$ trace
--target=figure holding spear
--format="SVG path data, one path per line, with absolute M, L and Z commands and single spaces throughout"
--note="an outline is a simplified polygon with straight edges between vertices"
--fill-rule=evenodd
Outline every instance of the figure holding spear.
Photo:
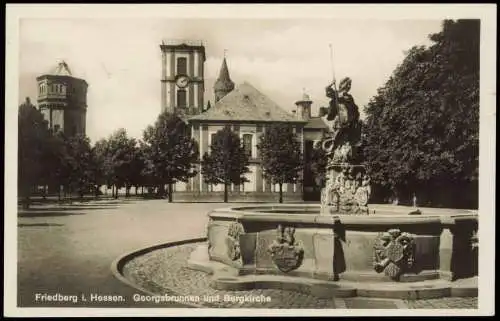
M 328 124 L 330 131 L 329 137 L 323 142 L 322 147 L 329 155 L 339 144 L 345 134 L 353 134 L 351 144 L 356 143 L 357 138 L 359 115 L 358 107 L 356 106 L 352 97 L 349 93 L 352 81 L 348 76 L 341 80 L 337 91 L 336 84 L 335 73 L 333 59 L 333 49 L 331 44 L 329 44 L 330 50 L 330 57 L 332 69 L 332 74 L 333 78 L 332 83 L 325 88 L 326 92 L 326 96 L 330 99 L 328 112 L 324 120 Z

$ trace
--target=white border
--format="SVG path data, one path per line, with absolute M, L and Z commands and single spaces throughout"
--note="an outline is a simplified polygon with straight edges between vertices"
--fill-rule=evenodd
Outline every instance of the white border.
M 315 315 L 382 315 L 386 316 L 403 315 L 494 315 L 494 263 L 495 175 L 496 91 L 495 75 L 496 69 L 496 4 L 406 4 L 388 5 L 373 4 L 351 5 L 313 4 L 233 5 L 229 4 L 163 5 L 124 4 L 120 5 L 94 4 L 6 4 L 6 76 L 5 141 L 5 213 L 4 304 L 6 316 L 73 316 L 77 315 L 94 316 L 199 316 L 216 315 L 220 316 Z M 212 309 L 139 309 L 132 308 L 118 309 L 104 308 L 100 309 L 74 308 L 16 308 L 17 290 L 17 231 L 16 182 L 17 164 L 16 160 L 17 150 L 18 63 L 18 20 L 22 18 L 80 18 L 84 17 L 101 18 L 214 18 L 222 19 L 261 18 L 281 19 L 286 18 L 306 18 L 376 19 L 380 20 L 481 18 L 481 57 L 480 164 L 479 211 L 481 218 L 479 222 L 480 247 L 479 310 L 322 310 Z

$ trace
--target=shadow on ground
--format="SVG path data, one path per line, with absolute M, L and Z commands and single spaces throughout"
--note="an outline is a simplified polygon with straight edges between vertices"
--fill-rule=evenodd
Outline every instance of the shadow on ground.
M 18 227 L 41 227 L 58 226 L 64 226 L 64 224 L 50 223 L 20 223 L 19 222 Z
M 34 212 L 55 211 L 70 211 L 75 210 L 75 208 L 87 210 L 111 209 L 116 208 L 118 207 L 111 204 L 108 206 L 101 206 L 105 204 L 99 204 L 99 206 L 95 206 L 81 205 L 76 204 L 70 207 L 57 207 L 37 208 L 21 209 L 18 211 L 27 212 Z M 113 204 L 116 205 L 118 204 Z
M 46 211 L 48 212 L 18 212 L 18 216 L 21 217 L 55 217 L 62 216 L 81 215 L 85 215 L 85 213 L 69 212 L 68 212 Z

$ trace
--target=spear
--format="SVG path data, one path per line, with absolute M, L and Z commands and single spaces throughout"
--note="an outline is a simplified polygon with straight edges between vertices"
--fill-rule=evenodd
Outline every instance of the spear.
M 330 52 L 330 57 L 332 72 L 333 85 L 336 92 L 336 85 L 335 72 L 334 68 L 333 53 L 333 48 L 331 43 L 329 44 Z

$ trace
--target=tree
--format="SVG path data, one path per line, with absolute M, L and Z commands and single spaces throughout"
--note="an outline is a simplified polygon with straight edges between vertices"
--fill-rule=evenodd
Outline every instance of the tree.
M 141 146 L 140 141 L 139 144 L 134 147 L 131 164 L 130 165 L 129 180 L 131 185 L 135 187 L 135 195 L 139 194 L 138 193 L 138 188 L 143 185 L 144 182 L 142 173 L 145 166 L 146 156 L 144 153 L 144 150 Z
M 70 169 L 66 168 L 65 160 L 67 156 L 66 139 L 62 131 L 54 132 L 51 131 L 48 140 L 45 145 L 45 150 L 43 162 L 45 170 L 44 177 L 45 182 L 49 187 L 49 189 L 56 189 L 58 196 L 58 200 L 61 200 L 61 186 L 64 186 L 67 178 L 70 172 Z
M 125 129 L 121 128 L 117 130 L 108 138 L 106 150 L 107 156 L 106 165 L 106 169 L 110 177 L 109 181 L 116 191 L 113 197 L 118 198 L 118 190 L 124 186 L 126 191 L 126 196 L 128 196 L 131 183 L 131 167 L 132 167 L 135 155 L 137 143 L 134 138 L 129 138 Z
M 310 155 L 309 164 L 310 170 L 312 175 L 315 179 L 315 185 L 323 188 L 326 180 L 326 168 L 328 160 L 328 156 L 327 156 L 325 151 L 319 146 L 315 146 L 311 151 Z
M 31 192 L 33 188 L 41 182 L 44 171 L 44 165 L 43 158 L 46 151 L 45 143 L 47 142 L 49 135 L 48 125 L 43 116 L 31 103 L 29 98 L 26 98 L 26 102 L 20 105 L 18 115 L 18 189 L 23 198 L 23 208 L 29 209 Z
M 273 183 L 279 185 L 279 203 L 283 202 L 282 184 L 287 183 L 297 183 L 299 176 L 299 172 L 303 169 L 303 164 L 301 148 L 301 144 L 298 139 L 291 126 L 283 124 L 272 124 L 266 130 L 264 134 L 260 136 L 260 140 L 257 146 L 260 152 L 261 156 L 264 177 Z
M 478 157 L 479 133 L 479 36 L 480 24 L 479 20 L 445 20 L 441 32 L 429 36 L 434 45 L 427 47 L 413 47 L 407 54 L 402 64 L 398 66 L 390 78 L 365 108 L 367 116 L 363 137 L 364 155 L 373 183 L 383 189 L 392 191 L 398 198 L 409 199 L 415 193 L 420 201 L 425 200 L 430 204 L 452 206 L 477 206 Z
M 205 182 L 213 185 L 223 184 L 224 188 L 224 202 L 228 202 L 228 189 L 231 184 L 239 185 L 247 180 L 244 175 L 249 172 L 248 168 L 250 155 L 246 153 L 237 134 L 231 131 L 230 126 L 225 126 L 224 128 L 216 132 L 213 138 L 210 148 L 210 153 L 204 153 L 202 161 L 202 173 Z
M 172 187 L 177 181 L 188 182 L 189 178 L 196 175 L 195 167 L 198 162 L 199 155 L 197 142 L 190 135 L 189 129 L 183 121 L 175 115 L 165 112 L 160 114 L 154 126 L 148 126 L 143 133 L 143 150 L 146 160 L 144 173 L 150 177 L 153 184 L 158 185 L 160 190 L 163 190 L 164 185 L 168 184 L 168 200 L 172 203 Z
M 93 181 L 95 196 L 97 197 L 99 194 L 99 190 L 102 185 L 108 185 L 112 171 L 112 167 L 109 160 L 108 143 L 106 139 L 101 139 L 95 143 L 91 150 L 92 160 L 92 165 Z
M 74 135 L 66 138 L 66 156 L 63 164 L 67 171 L 67 185 L 71 200 L 71 192 L 76 191 L 82 200 L 84 193 L 93 188 L 94 177 L 93 170 L 93 162 L 90 142 L 89 138 L 84 135 Z

